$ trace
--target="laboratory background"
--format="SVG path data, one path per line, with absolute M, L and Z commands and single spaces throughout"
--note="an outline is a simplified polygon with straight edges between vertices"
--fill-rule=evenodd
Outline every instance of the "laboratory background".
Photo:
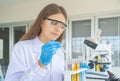
M 71 62 L 74 63 L 79 61 L 81 64 L 81 62 L 85 62 L 90 65 L 92 69 L 90 69 L 91 71 L 94 75 L 90 74 L 88 75 L 86 73 L 85 77 L 87 76 L 88 77 L 93 78 L 89 80 L 85 79 L 80 81 L 98 81 L 100 80 L 93 80 L 97 77 L 100 78 L 98 79 L 102 78 L 100 81 L 104 81 L 106 80 L 102 80 L 109 77 L 105 73 L 105 77 L 104 76 L 97 65 L 96 61 L 98 61 L 101 57 L 102 61 L 106 61 L 107 59 L 107 63 L 102 63 L 108 65 L 107 69 L 108 69 L 112 72 L 119 78 L 120 78 L 120 0 L 0 0 L 0 68 L 3 75 L 3 77 L 5 77 L 9 62 L 11 58 L 11 51 L 15 43 L 18 42 L 19 38 L 28 30 L 36 18 L 38 14 L 44 6 L 50 3 L 56 3 L 63 6 L 66 10 L 68 15 L 67 26 L 67 28 L 65 32 L 65 36 L 63 42 L 62 40 L 62 44 L 65 54 L 65 60 L 66 64 L 65 68 L 67 73 L 65 75 L 65 81 L 79 81 L 77 80 L 71 80 L 67 79 L 69 78 L 71 79 L 72 73 L 67 71 L 68 69 L 67 64 Z M 87 40 L 92 40 L 92 43 L 93 47 L 89 46 L 90 42 Z M 100 48 L 94 48 L 94 44 Z M 103 76 L 98 77 L 101 75 Z

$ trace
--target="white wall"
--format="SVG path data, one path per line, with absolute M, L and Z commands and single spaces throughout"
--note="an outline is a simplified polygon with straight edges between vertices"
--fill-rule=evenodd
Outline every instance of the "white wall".
M 85 14 L 94 13 L 98 12 L 107 11 L 120 10 L 120 0 L 29 0 L 31 1 L 27 0 L 30 2 L 25 1 L 24 3 L 19 3 L 15 5 L 7 6 L 9 7 L 4 7 L 0 8 L 0 23 L 12 22 L 21 21 L 27 20 L 31 20 L 35 19 L 42 8 L 47 4 L 53 2 L 57 3 L 65 7 L 66 11 L 67 9 L 68 16 L 76 15 Z

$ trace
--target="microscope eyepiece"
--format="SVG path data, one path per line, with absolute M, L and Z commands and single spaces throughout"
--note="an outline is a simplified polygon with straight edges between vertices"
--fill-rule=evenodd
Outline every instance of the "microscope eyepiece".
M 88 46 L 94 49 L 96 49 L 97 45 L 97 44 L 91 41 L 87 40 L 85 40 L 84 43 Z

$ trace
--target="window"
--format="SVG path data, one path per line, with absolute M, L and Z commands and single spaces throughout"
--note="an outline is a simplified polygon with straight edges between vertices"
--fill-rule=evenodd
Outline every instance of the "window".
M 94 34 L 93 30 L 94 32 L 94 28 L 93 21 L 94 21 L 92 17 L 88 17 L 90 18 L 81 18 L 73 20 L 70 21 L 71 25 L 71 32 L 68 33 L 72 33 L 71 36 L 71 51 L 70 55 L 71 53 L 71 58 L 78 58 L 78 57 L 82 58 L 83 56 L 84 47 L 84 43 L 83 43 L 86 38 L 87 40 L 87 38 L 92 36 L 92 34 Z
M 1 48 L 0 53 L 0 62 L 1 68 L 3 72 L 4 77 L 5 76 L 8 65 L 9 61 L 9 39 L 10 41 L 9 37 L 10 39 L 9 34 L 9 27 L 4 27 L 0 28 L 0 50 Z
M 83 47 L 81 46 L 83 46 L 83 42 L 86 38 L 91 37 L 96 37 L 97 33 L 97 29 L 100 28 L 102 30 L 101 39 L 100 43 L 105 44 L 110 44 L 111 46 L 111 54 L 112 66 L 116 67 L 120 67 L 120 16 L 117 11 L 117 13 L 111 13 L 113 14 L 108 13 L 107 16 L 105 13 L 105 15 L 103 14 L 99 15 L 93 14 L 94 16 L 90 18 L 84 17 L 85 18 L 80 18 L 80 16 L 75 18 L 74 16 L 74 18 L 70 18 L 70 25 L 68 33 L 68 39 L 70 40 L 68 40 L 70 44 L 68 48 L 69 50 L 69 52 L 68 53 L 70 58 L 79 58 L 77 57 L 82 56 Z M 92 52 L 90 51 L 89 51 L 90 53 Z
M 98 18 L 98 27 L 102 30 L 101 43 L 103 43 L 110 44 L 112 49 L 111 53 L 112 55 L 111 54 L 112 58 L 112 66 L 119 67 L 120 67 L 120 17 L 116 16 L 117 17 L 112 17 L 102 18 Z
M 14 44 L 19 41 L 20 38 L 25 34 L 26 30 L 26 25 L 21 26 L 23 25 L 19 26 L 14 26 Z
M 72 24 L 72 58 L 76 58 L 80 56 L 82 56 L 83 52 L 82 53 L 83 49 L 83 44 L 84 40 L 88 37 L 90 37 L 91 31 L 91 20 L 83 20 L 79 21 L 73 21 Z
M 11 55 L 11 51 L 14 44 L 19 41 L 19 40 L 24 33 L 25 35 L 25 33 L 27 29 L 27 24 L 23 24 L 25 25 L 21 24 L 17 23 L 19 24 L 14 23 L 16 24 L 12 23 L 9 23 L 5 24 L 0 24 L 0 62 L 1 68 L 3 72 L 4 78 L 5 76 L 9 62 Z

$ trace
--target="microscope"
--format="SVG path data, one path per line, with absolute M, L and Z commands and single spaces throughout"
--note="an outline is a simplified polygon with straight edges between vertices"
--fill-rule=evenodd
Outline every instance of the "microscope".
M 84 43 L 87 47 L 92 48 L 93 52 L 94 50 L 93 54 L 90 55 L 89 58 L 86 59 L 88 66 L 90 67 L 87 73 L 87 77 L 86 75 L 87 78 L 100 79 L 108 79 L 109 75 L 108 76 L 107 71 L 110 67 L 111 63 L 111 49 L 109 45 L 103 44 L 98 44 L 94 42 L 89 40 L 85 40 Z

